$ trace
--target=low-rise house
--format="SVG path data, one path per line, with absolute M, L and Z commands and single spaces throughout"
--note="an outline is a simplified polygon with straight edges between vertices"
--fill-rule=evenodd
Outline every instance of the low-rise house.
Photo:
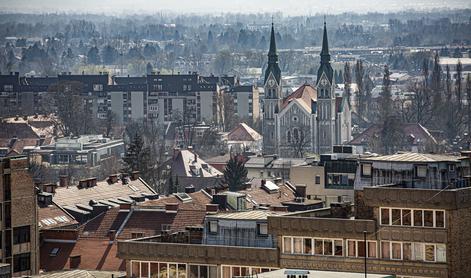
M 245 123 L 240 123 L 230 131 L 227 135 L 227 142 L 228 148 L 230 152 L 235 152 L 240 153 L 248 151 L 255 152 L 260 152 L 262 149 L 263 141 L 263 137 L 256 131 Z
M 171 192 L 182 192 L 184 188 L 192 186 L 197 190 L 204 189 L 202 188 L 218 187 L 223 176 L 222 172 L 212 166 L 205 161 L 197 154 L 192 150 L 185 150 L 175 149 L 172 157 L 161 165 L 158 170 L 161 172 L 162 176 L 167 177 L 167 178 L 164 182 Z
M 430 132 L 423 126 L 417 123 L 405 123 L 407 124 L 401 124 L 399 131 L 401 140 L 399 142 L 395 142 L 395 151 L 427 152 L 430 152 L 439 150 L 439 146 L 438 142 Z M 374 124 L 359 134 L 347 144 L 354 146 L 358 154 L 369 152 L 376 153 L 381 153 L 385 150 L 381 147 L 382 137 L 382 125 L 378 124 Z

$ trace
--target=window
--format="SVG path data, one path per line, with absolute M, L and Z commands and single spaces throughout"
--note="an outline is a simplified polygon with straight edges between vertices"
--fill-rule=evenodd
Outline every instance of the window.
M 391 249 L 392 253 L 391 258 L 397 260 L 401 260 L 402 258 L 402 248 L 401 243 L 397 242 L 391 242 Z
M 13 237 L 14 244 L 18 244 L 30 242 L 30 226 L 24 226 L 22 227 L 18 227 L 14 228 L 13 233 Z
M 320 184 L 321 183 L 321 179 L 320 175 L 316 175 L 315 178 L 315 184 Z
M 382 258 L 387 259 L 391 258 L 390 257 L 390 242 L 383 242 L 385 241 L 381 242 L 381 248 Z
M 24 253 L 22 254 L 14 255 L 13 262 L 13 270 L 14 272 L 18 272 L 27 271 L 31 269 L 31 266 L 30 253 Z
M 334 255 L 337 256 L 343 256 L 343 241 L 341 240 L 334 240 Z
M 267 236 L 268 234 L 268 227 L 267 223 L 258 223 L 257 226 L 257 232 L 259 236 Z
M 347 240 L 348 256 L 351 257 L 365 257 L 365 251 L 366 251 L 366 255 L 369 258 L 376 258 L 377 256 L 377 243 L 374 241 L 367 241 L 367 246 L 366 250 L 365 249 L 365 242 L 362 240 Z
M 443 244 L 437 244 L 436 247 L 436 261 L 439 262 L 446 262 L 446 246 Z
M 303 243 L 302 238 L 293 238 L 293 248 L 294 246 L 293 251 L 295 252 L 292 252 L 296 254 L 300 254 L 304 253 L 302 251 Z
M 131 238 L 133 239 L 140 238 L 144 237 L 144 234 L 139 232 L 137 233 L 133 233 L 135 232 L 131 233 Z
M 283 251 L 284 253 L 288 253 L 288 254 L 292 253 L 292 248 L 291 239 L 293 238 L 289 237 L 284 237 L 283 240 Z
M 420 177 L 422 178 L 427 176 L 427 167 L 423 165 L 418 165 L 420 166 L 416 166 L 416 177 Z
M 403 243 L 403 260 L 411 260 L 412 258 L 412 244 L 410 243 Z
M 310 238 L 304 238 L 304 254 L 312 254 L 312 239 Z
M 315 239 L 315 254 L 318 255 L 323 255 L 323 240 L 321 239 Z
M 435 210 L 413 209 L 386 208 L 380 208 L 380 221 L 381 225 L 408 226 L 422 227 L 439 228 L 445 228 L 445 210 Z
M 435 227 L 445 228 L 445 224 L 444 211 L 435 211 Z
M 13 85 L 9 84 L 11 85 L 4 85 L 4 88 L 3 88 L 5 92 L 9 92 L 13 91 Z
M 390 225 L 390 209 L 386 208 L 381 208 L 381 224 L 384 225 Z
M 377 258 L 377 243 L 374 241 L 368 241 L 367 243 L 368 249 L 367 248 L 368 255 L 367 253 L 368 258 Z
M 93 84 L 93 91 L 103 91 L 103 84 Z
M 53 257 L 57 256 L 60 250 L 60 248 L 55 248 L 51 249 L 51 250 L 49 254 L 49 256 Z
M 372 165 L 370 164 L 362 164 L 362 176 L 369 177 L 371 176 Z
M 411 210 L 409 209 L 403 209 L 402 212 L 402 225 L 405 226 L 411 226 L 411 218 L 412 220 Z
M 433 215 L 433 211 L 431 210 L 424 210 L 423 216 L 424 222 L 424 226 L 427 227 L 432 227 L 434 226 Z
M 332 255 L 332 250 L 333 246 L 332 244 L 332 240 L 324 240 L 324 255 Z
M 218 225 L 217 221 L 209 221 L 209 233 L 217 233 L 218 231 Z
M 425 261 L 434 262 L 435 260 L 435 245 L 431 244 L 425 244 Z

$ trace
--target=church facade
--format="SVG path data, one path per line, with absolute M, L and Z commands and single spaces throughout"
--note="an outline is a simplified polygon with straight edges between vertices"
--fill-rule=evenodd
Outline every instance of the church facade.
M 265 97 L 263 105 L 263 155 L 277 155 L 283 157 L 302 157 L 308 153 L 331 153 L 333 145 L 339 145 L 349 141 L 351 136 L 351 115 L 350 106 L 346 97 L 334 95 L 336 86 L 330 61 L 326 24 L 324 28 L 320 67 L 317 74 L 317 80 L 315 85 L 305 84 L 286 97 L 282 95 L 281 71 L 278 62 L 274 28 L 272 24 L 268 57 L 268 64 L 265 74 L 264 86 L 265 90 Z

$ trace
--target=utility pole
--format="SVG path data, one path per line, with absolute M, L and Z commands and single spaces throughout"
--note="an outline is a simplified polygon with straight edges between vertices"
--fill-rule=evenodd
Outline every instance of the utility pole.
M 367 232 L 366 230 L 363 232 L 364 236 L 364 272 L 365 278 L 367 278 L 367 242 L 366 238 Z

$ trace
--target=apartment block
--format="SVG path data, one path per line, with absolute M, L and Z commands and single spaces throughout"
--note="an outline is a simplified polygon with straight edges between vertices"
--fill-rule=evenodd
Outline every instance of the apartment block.
M 0 198 L 1 202 L 0 207 L 1 230 L 0 235 L 1 253 L 1 262 L 11 265 L 11 273 L 15 276 L 32 275 L 37 273 L 39 268 L 39 253 L 38 234 L 36 190 L 31 177 L 28 171 L 28 159 L 24 156 L 13 157 L 0 159 Z

